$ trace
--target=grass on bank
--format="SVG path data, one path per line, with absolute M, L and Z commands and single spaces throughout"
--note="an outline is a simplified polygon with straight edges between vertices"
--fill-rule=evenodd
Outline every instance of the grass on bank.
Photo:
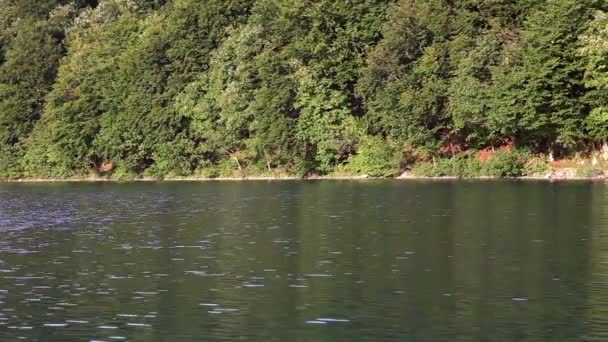
M 532 155 L 525 151 L 515 150 L 513 151 L 498 151 L 491 156 L 488 160 L 482 161 L 479 157 L 477 153 L 470 153 L 459 155 L 449 158 L 440 158 L 433 161 L 426 161 L 414 165 L 411 170 L 412 174 L 418 176 L 436 177 L 451 176 L 464 178 L 477 177 L 512 177 L 541 175 L 549 172 L 551 168 L 547 161 L 541 157 Z

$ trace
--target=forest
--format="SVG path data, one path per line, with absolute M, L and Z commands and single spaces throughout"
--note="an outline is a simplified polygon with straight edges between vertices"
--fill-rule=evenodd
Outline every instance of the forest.
M 120 178 L 149 177 L 268 175 L 320 175 L 363 174 L 384 177 L 407 171 L 423 175 L 510 176 L 539 174 L 561 159 L 588 158 L 588 173 L 601 172 L 602 162 L 590 161 L 595 155 L 608 154 L 608 1 L 602 0 L 16 0 L 0 0 L 0 179 L 37 177 L 62 178 L 96 175 Z

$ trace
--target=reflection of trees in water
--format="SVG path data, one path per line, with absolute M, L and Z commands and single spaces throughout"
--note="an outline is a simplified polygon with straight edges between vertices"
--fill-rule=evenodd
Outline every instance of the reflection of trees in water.
M 588 260 L 589 216 L 588 207 L 579 208 L 581 203 L 589 203 L 589 188 L 552 188 L 544 183 L 518 188 L 510 184 L 496 184 L 490 193 L 483 184 L 460 184 L 451 191 L 452 202 L 447 206 L 451 211 L 449 218 L 443 222 L 438 219 L 435 225 L 452 232 L 452 255 L 445 258 L 443 269 L 452 269 L 451 283 L 447 276 L 443 281 L 429 282 L 426 291 L 422 287 L 414 293 L 434 293 L 437 297 L 415 304 L 419 311 L 416 323 L 431 318 L 437 319 L 435 325 L 421 329 L 432 336 L 431 340 L 475 340 L 494 341 L 517 340 L 539 340 L 559 335 L 566 339 L 578 338 L 583 328 L 582 309 L 585 299 L 581 296 L 585 291 Z M 428 268 L 429 262 L 442 254 L 439 237 L 432 237 L 433 244 L 425 245 L 427 253 L 417 261 Z M 443 302 L 438 298 L 444 287 L 452 291 L 448 297 L 452 304 L 435 313 L 432 309 Z M 440 325 L 441 314 L 449 318 L 449 325 Z M 422 216 L 429 214 L 418 212 Z
M 608 340 L 608 186 L 599 184 L 594 187 L 593 198 L 591 208 L 593 215 L 592 227 L 593 233 L 590 241 L 592 258 L 590 268 L 591 278 L 588 303 L 589 308 L 586 316 L 588 321 L 587 328 L 589 332 L 586 340 L 591 341 L 604 341 Z
M 241 315 L 246 322 L 219 321 L 221 326 L 241 327 L 243 334 L 260 338 L 291 334 L 319 340 L 354 339 L 401 340 L 405 339 L 442 341 L 461 340 L 537 340 L 557 335 L 564 339 L 577 338 L 584 327 L 582 315 L 588 261 L 589 217 L 588 206 L 580 207 L 580 203 L 587 203 L 590 188 L 538 184 L 519 190 L 511 184 L 496 185 L 491 193 L 483 184 L 438 184 L 417 192 L 416 187 L 375 189 L 373 184 L 338 191 L 326 182 L 299 189 L 292 205 L 299 209 L 284 216 L 294 218 L 293 229 L 277 229 L 274 236 L 263 230 L 256 233 L 256 247 L 244 248 L 245 255 L 253 255 L 261 264 L 242 257 L 222 257 L 225 267 L 246 274 L 252 270 L 264 276 L 263 264 L 293 275 L 288 281 L 308 273 L 332 274 L 333 278 L 305 278 L 306 288 L 288 288 L 285 281 L 265 279 L 266 286 L 276 286 L 276 290 L 241 289 L 229 282 L 221 286 L 223 299 L 235 298 L 235 306 L 248 307 Z M 341 315 L 351 320 L 349 325 L 318 328 L 304 326 L 306 320 Z M 256 210 L 242 214 L 234 222 L 255 216 Z M 288 246 L 298 246 L 297 254 L 289 254 L 282 250 Z M 276 207 L 256 208 L 261 212 L 276 212 Z M 291 241 L 286 247 L 273 241 Z M 269 321 L 281 322 L 281 327 L 269 325 Z M 386 203 L 402 203 L 398 207 Z M 407 194 L 416 194 L 414 201 Z M 278 222 L 279 227 L 290 222 Z
M 477 228 L 482 230 L 479 246 L 481 253 L 473 259 L 484 264 L 474 276 L 480 278 L 480 295 L 476 310 L 480 339 L 491 341 L 518 340 L 539 340 L 557 338 L 573 339 L 580 336 L 582 326 L 581 309 L 585 299 L 579 296 L 584 293 L 586 266 L 588 259 L 586 243 L 589 233 L 589 212 L 585 207 L 575 212 L 571 209 L 589 201 L 589 189 L 582 187 L 570 188 L 542 183 L 532 184 L 525 188 L 506 187 L 504 192 L 497 191 L 492 194 L 492 199 L 477 210 L 488 213 Z
M 330 341 L 346 340 L 395 341 L 509 341 L 576 340 L 586 332 L 589 339 L 604 340 L 608 335 L 608 301 L 603 297 L 608 279 L 608 246 L 603 246 L 608 238 L 608 204 L 604 185 L 574 184 L 475 182 L 399 183 L 370 181 L 366 182 L 231 183 L 196 185 L 164 185 L 162 191 L 171 201 L 146 198 L 133 199 L 129 206 L 114 203 L 97 213 L 102 216 L 116 215 L 113 221 L 69 231 L 31 233 L 32 241 L 57 242 L 39 255 L 10 257 L 3 261 L 21 265 L 21 274 L 53 273 L 57 278 L 53 282 L 70 286 L 52 294 L 57 301 L 74 301 L 80 305 L 55 314 L 57 319 L 89 319 L 93 323 L 75 332 L 98 338 L 97 323 L 116 324 L 129 340 L 299 340 Z M 28 295 L 25 290 L 8 303 L 21 306 L 18 312 L 39 319 L 49 311 L 17 303 Z M 157 317 L 144 320 L 151 328 L 122 328 L 128 320 L 138 321 L 149 312 L 157 312 Z M 347 319 L 351 322 L 317 325 L 305 323 L 318 318 Z M 79 297 L 70 297 L 77 287 L 86 288 Z M 117 318 L 117 314 L 137 314 L 137 318 Z M 74 250 L 96 251 L 76 256 Z M 157 294 L 136 295 L 139 290 Z M 217 309 L 239 310 L 213 313 Z M 106 296 L 96 291 L 110 291 Z

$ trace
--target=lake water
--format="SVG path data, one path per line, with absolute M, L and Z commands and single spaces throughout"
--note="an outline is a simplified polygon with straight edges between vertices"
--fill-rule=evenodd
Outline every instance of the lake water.
M 579 182 L 563 183 L 508 181 L 286 181 L 278 182 L 252 182 L 48 184 L 0 184 L 0 341 L 261 341 L 608 341 L 608 183 Z

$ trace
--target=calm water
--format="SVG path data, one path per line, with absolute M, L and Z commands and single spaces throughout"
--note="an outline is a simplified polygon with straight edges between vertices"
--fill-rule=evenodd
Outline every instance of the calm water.
M 288 182 L 104 184 L 0 184 L 0 341 L 229 341 L 608 341 L 608 183 L 459 182 L 340 181 Z

